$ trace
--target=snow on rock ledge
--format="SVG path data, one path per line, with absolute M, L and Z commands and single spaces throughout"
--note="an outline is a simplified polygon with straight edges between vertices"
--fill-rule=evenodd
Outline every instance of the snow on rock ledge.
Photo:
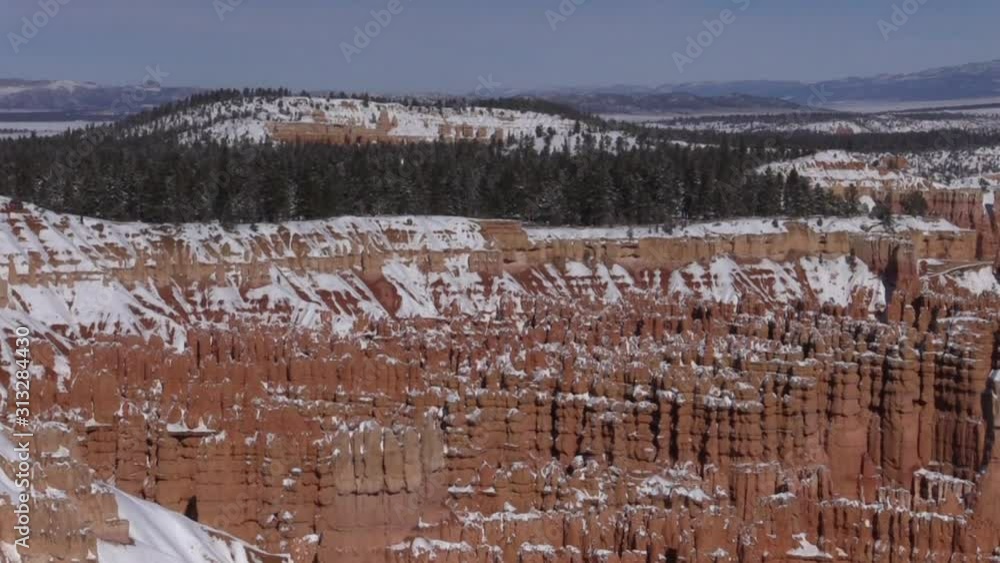
M 344 217 L 325 220 L 250 225 L 122 223 L 69 216 L 0 198 L 0 263 L 7 262 L 6 275 L 0 274 L 0 330 L 26 326 L 42 341 L 49 341 L 58 352 L 50 368 L 64 385 L 71 372 L 64 352 L 79 342 L 131 336 L 160 339 L 177 350 L 185 348 L 190 327 L 227 329 L 245 323 L 325 331 L 345 336 L 362 332 L 373 323 L 409 319 L 446 319 L 449 315 L 494 316 L 506 305 L 518 308 L 531 299 L 582 300 L 612 307 L 637 294 L 654 299 L 694 299 L 736 304 L 749 296 L 767 303 L 789 305 L 806 298 L 845 307 L 864 290 L 868 312 L 885 306 L 879 268 L 860 259 L 849 267 L 844 260 L 858 236 L 867 248 L 885 236 L 902 245 L 930 233 L 953 239 L 970 234 L 945 221 L 899 218 L 892 233 L 872 219 L 749 219 L 690 225 L 665 234 L 650 228 L 571 229 L 523 228 L 519 223 L 446 217 Z M 11 358 L 9 343 L 0 342 L 0 354 Z M 936 252 L 948 254 L 953 247 L 941 246 Z M 643 239 L 643 245 L 630 245 L 633 238 Z
M 60 561 L 93 560 L 95 554 L 99 563 L 291 563 L 289 556 L 268 554 L 225 533 L 209 528 L 160 506 L 131 496 L 96 478 L 94 472 L 82 462 L 76 436 L 65 425 L 46 423 L 32 429 L 36 437 L 28 441 L 33 464 L 31 486 L 31 515 L 33 527 L 28 550 L 0 540 L 0 561 L 19 563 L 23 561 L 41 561 L 40 556 Z M 24 442 L 23 438 L 14 438 L 9 428 L 0 425 L 0 517 L 6 522 L 14 522 L 9 516 L 22 490 L 15 481 L 19 456 L 16 444 Z
M 669 294 L 679 296 L 734 305 L 749 296 L 775 304 L 787 304 L 813 297 L 821 305 L 830 305 L 847 308 L 858 295 L 866 299 L 866 309 L 873 312 L 884 309 L 886 302 L 885 288 L 882 281 L 864 262 L 843 256 L 828 258 L 810 256 L 801 258 L 798 262 L 777 263 L 766 259 L 758 262 L 740 263 L 727 256 L 713 258 L 706 267 L 696 263 L 674 271 L 669 279 Z
M 136 498 L 120 491 L 113 490 L 120 518 L 129 522 L 132 546 L 97 540 L 99 563 L 134 563 L 140 561 L 147 563 L 241 563 L 266 560 L 276 563 L 291 563 L 290 557 L 266 554 L 225 533 L 200 525 L 184 516 L 166 509 L 156 504 Z
M 193 141 L 204 135 L 216 140 L 232 142 L 247 141 L 254 143 L 289 140 L 321 142 L 337 144 L 363 142 L 427 142 L 441 139 L 452 140 L 502 141 L 509 138 L 532 138 L 538 150 L 545 146 L 545 139 L 535 136 L 538 128 L 552 135 L 551 146 L 560 147 L 567 143 L 572 148 L 588 133 L 609 140 L 613 146 L 620 138 L 630 144 L 630 138 L 618 131 L 602 131 L 585 124 L 577 131 L 577 121 L 558 115 L 484 107 L 451 108 L 428 105 L 405 105 L 398 103 L 366 102 L 359 99 L 329 99 L 321 97 L 287 96 L 274 99 L 252 98 L 223 101 L 176 113 L 158 120 L 154 124 L 140 127 L 139 132 L 155 129 L 174 129 L 179 131 L 183 141 Z
M 944 219 L 898 216 L 893 226 L 888 228 L 878 220 L 867 217 L 816 217 L 805 219 L 767 218 L 738 219 L 708 223 L 698 223 L 666 230 L 653 226 L 628 226 L 601 228 L 545 227 L 524 227 L 529 239 L 537 243 L 550 241 L 571 240 L 597 240 L 622 241 L 659 238 L 666 239 L 699 239 L 788 234 L 796 226 L 803 226 L 810 231 L 823 234 L 842 233 L 884 235 L 913 232 L 944 233 L 959 233 L 963 230 Z

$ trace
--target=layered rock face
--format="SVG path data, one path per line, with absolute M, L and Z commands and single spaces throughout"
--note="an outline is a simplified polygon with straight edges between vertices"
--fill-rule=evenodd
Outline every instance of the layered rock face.
M 296 562 L 805 561 L 988 561 L 1000 555 L 1000 450 L 993 445 L 1000 420 L 1000 286 L 975 232 L 941 222 L 901 219 L 894 234 L 866 220 L 749 221 L 690 226 L 676 231 L 526 229 L 515 223 L 416 218 L 369 219 L 223 229 L 77 222 L 30 208 L 7 213 L 8 300 L 4 325 L 29 324 L 36 336 L 35 361 L 44 370 L 32 384 L 39 417 L 63 425 L 60 436 L 96 482 L 113 482 L 121 494 L 143 498 Z M 100 522 L 120 531 L 104 545 L 129 543 L 110 505 L 104 514 L 58 525 L 70 531 Z M 80 550 L 52 550 L 52 561 L 80 559 Z
M 279 98 L 245 98 L 214 103 L 196 111 L 179 111 L 159 119 L 151 126 L 138 126 L 135 133 L 147 133 L 153 129 L 178 131 L 181 140 L 187 142 L 206 136 L 218 141 L 290 142 L 344 145 L 375 143 L 399 144 L 434 141 L 469 141 L 488 142 L 527 138 L 538 139 L 535 145 L 540 150 L 547 144 L 535 133 L 540 129 L 551 137 L 552 146 L 562 146 L 565 141 L 572 147 L 585 135 L 615 143 L 620 139 L 628 144 L 634 140 L 622 131 L 605 130 L 553 114 L 474 106 L 460 108 L 384 103 L 354 99 L 332 99 L 324 97 L 287 96 Z
M 43 563 L 53 561 L 98 561 L 118 563 L 146 560 L 160 562 L 189 561 L 291 563 L 290 556 L 269 554 L 246 543 L 225 532 L 205 527 L 180 514 L 127 494 L 101 479 L 86 464 L 83 440 L 69 427 L 60 423 L 36 421 L 28 427 L 0 428 L 0 561 L 7 563 Z
M 996 193 L 980 190 L 938 190 L 922 191 L 930 212 L 960 227 L 976 231 L 978 251 L 979 255 L 986 259 L 991 259 L 1000 265 L 1000 215 L 994 201 Z M 903 207 L 901 201 L 906 194 L 892 193 L 890 203 L 896 211 L 902 211 Z
M 375 143 L 403 144 L 427 140 L 424 135 L 404 135 L 394 134 L 393 130 L 399 128 L 399 121 L 383 107 L 374 126 L 350 122 L 346 124 L 330 123 L 326 114 L 322 112 L 316 112 L 314 123 L 288 122 L 267 122 L 267 130 L 273 139 L 283 142 L 345 145 Z M 446 121 L 438 125 L 439 140 L 455 140 L 502 141 L 506 138 L 505 129 L 498 127 L 492 130 L 488 127 L 462 123 L 454 125 Z M 356 106 L 351 109 L 357 110 Z

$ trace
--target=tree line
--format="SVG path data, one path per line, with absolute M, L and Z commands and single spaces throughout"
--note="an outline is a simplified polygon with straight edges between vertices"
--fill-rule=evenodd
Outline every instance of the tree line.
M 371 103 L 398 103 L 407 107 L 420 106 L 459 109 L 478 107 L 515 111 L 552 114 L 606 128 L 607 124 L 595 116 L 580 111 L 570 106 L 539 98 L 521 97 L 479 97 L 473 98 L 458 96 L 383 96 L 366 93 L 329 92 L 319 95 L 303 90 L 296 95 L 303 97 L 310 97 L 317 100 L 350 99 L 357 100 L 365 108 Z M 119 121 L 114 128 L 121 133 L 135 130 L 138 126 L 151 124 L 160 119 L 175 114 L 201 109 L 213 104 L 223 103 L 240 104 L 257 99 L 271 102 L 295 95 L 289 88 L 250 88 L 238 89 L 230 88 L 199 92 L 183 99 L 169 102 Z
M 237 223 L 319 218 L 349 214 L 437 214 L 489 218 L 510 218 L 551 225 L 666 224 L 741 216 L 835 214 L 857 214 L 857 203 L 835 197 L 795 175 L 751 172 L 763 162 L 796 156 L 800 153 L 748 146 L 690 147 L 644 139 L 630 146 L 583 134 L 577 146 L 534 148 L 535 139 L 510 139 L 505 142 L 435 142 L 404 145 L 230 144 L 222 142 L 181 143 L 169 132 L 126 136 L 80 131 L 53 138 L 36 138 L 0 142 L 0 194 L 62 212 L 108 219 L 159 222 L 216 221 Z
M 975 149 L 980 147 L 1000 145 L 1000 131 L 986 130 L 943 129 L 930 131 L 891 133 L 872 133 L 832 134 L 802 130 L 791 132 L 749 132 L 736 134 L 707 130 L 692 130 L 672 128 L 665 128 L 647 134 L 666 139 L 682 139 L 689 142 L 718 144 L 724 141 L 733 142 L 737 140 L 753 145 L 767 145 L 779 150 L 787 149 L 811 152 L 826 150 L 844 150 L 850 152 L 889 152 L 893 153 Z
M 350 214 L 438 214 L 488 218 L 509 218 L 550 225 L 661 224 L 668 226 L 688 221 L 770 215 L 857 214 L 858 202 L 834 197 L 795 174 L 754 173 L 768 162 L 801 156 L 805 148 L 777 146 L 747 137 L 722 137 L 714 145 L 689 145 L 668 140 L 655 130 L 629 125 L 634 144 L 586 133 L 574 137 L 576 145 L 555 146 L 552 135 L 540 130 L 534 134 L 545 143 L 541 151 L 530 137 L 485 143 L 468 141 L 342 146 L 314 144 L 232 143 L 204 138 L 182 143 L 181 128 L 147 126 L 179 112 L 200 111 L 211 104 L 257 99 L 276 100 L 293 94 L 286 88 L 206 91 L 109 125 L 68 132 L 56 137 L 0 141 L 0 194 L 62 212 L 118 220 L 137 220 L 153 222 L 218 221 L 234 223 L 311 219 Z M 465 108 L 472 104 L 511 110 L 553 113 L 576 119 L 598 130 L 608 125 L 598 119 L 543 100 L 522 98 L 494 99 L 441 98 L 433 102 L 440 107 Z M 427 105 L 428 101 L 415 98 L 382 98 L 362 94 L 359 103 L 390 102 Z M 351 96 L 330 92 L 329 98 Z

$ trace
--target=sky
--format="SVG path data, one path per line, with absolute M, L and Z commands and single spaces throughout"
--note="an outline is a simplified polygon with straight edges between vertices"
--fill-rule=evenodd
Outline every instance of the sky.
M 111 0 L 0 0 L 0 78 L 87 80 L 107 84 L 141 83 L 148 67 L 159 68 L 165 86 L 235 87 L 262 86 L 399 93 L 442 91 L 466 93 L 486 87 L 500 90 L 621 84 L 652 85 L 696 81 L 762 79 L 814 80 L 897 72 L 1000 58 L 1000 37 L 994 29 L 1000 18 L 1000 2 L 993 0 L 500 0 Z

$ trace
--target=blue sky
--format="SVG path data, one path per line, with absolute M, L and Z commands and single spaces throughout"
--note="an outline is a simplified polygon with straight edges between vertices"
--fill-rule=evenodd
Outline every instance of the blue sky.
M 981 0 L 908 0 L 919 8 L 885 41 L 877 21 L 890 21 L 895 0 L 586 0 L 552 30 L 546 11 L 558 12 L 560 0 L 398 0 L 402 8 L 384 27 L 378 24 L 378 34 L 347 63 L 341 44 L 354 42 L 355 29 L 371 22 L 371 10 L 385 10 L 393 0 L 173 0 L 41 0 L 67 3 L 14 54 L 10 34 L 22 34 L 22 19 L 40 12 L 39 0 L 0 0 L 0 77 L 78 79 L 118 84 L 142 81 L 146 66 L 157 66 L 169 74 L 165 84 L 208 86 L 286 85 L 290 87 L 385 91 L 472 91 L 488 76 L 507 89 L 573 85 L 640 84 L 733 79 L 815 79 L 919 70 L 924 68 L 1000 58 L 1000 37 L 993 28 L 1000 19 L 1000 1 Z M 688 39 L 705 30 L 702 21 L 719 18 L 722 9 L 731 9 L 736 17 L 682 73 L 671 54 L 684 51 Z M 239 5 L 218 17 L 217 3 Z

